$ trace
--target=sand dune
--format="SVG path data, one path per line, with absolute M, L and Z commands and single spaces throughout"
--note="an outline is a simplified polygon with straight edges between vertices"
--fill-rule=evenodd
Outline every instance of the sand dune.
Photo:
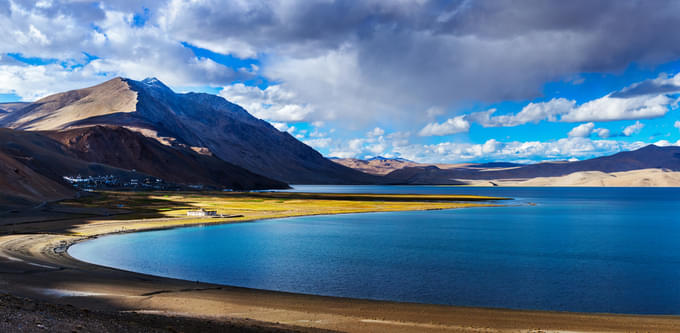
M 541 177 L 526 179 L 507 179 L 485 180 L 463 180 L 470 185 L 487 186 L 491 186 L 494 184 L 501 186 L 568 186 L 601 187 L 676 187 L 680 186 L 680 172 L 661 169 L 641 169 L 629 171 L 608 173 L 597 171 L 588 171 L 572 173 L 564 176 L 554 177 Z

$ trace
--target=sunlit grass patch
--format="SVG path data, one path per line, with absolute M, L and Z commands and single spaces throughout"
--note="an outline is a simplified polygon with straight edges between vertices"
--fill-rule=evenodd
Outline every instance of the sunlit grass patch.
M 286 217 L 313 215 L 418 210 L 431 210 L 500 205 L 495 201 L 505 198 L 447 195 L 356 194 L 270 192 L 241 193 L 237 192 L 173 192 L 169 193 L 149 192 L 97 192 L 91 196 L 61 203 L 73 207 L 99 207 L 104 209 L 119 210 L 118 214 L 101 219 L 91 221 L 73 228 L 69 231 L 76 234 L 91 235 L 112 232 L 126 232 L 206 224 L 241 222 Z M 210 218 L 196 218 L 187 216 L 187 211 L 201 209 L 214 210 L 225 217 Z M 105 221 L 117 221 L 114 225 Z M 85 232 L 80 229 L 90 228 Z

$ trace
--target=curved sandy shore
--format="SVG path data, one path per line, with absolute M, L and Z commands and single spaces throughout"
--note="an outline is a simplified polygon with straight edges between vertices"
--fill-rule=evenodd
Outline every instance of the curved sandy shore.
M 225 286 L 163 278 L 102 267 L 78 261 L 68 255 L 67 248 L 75 242 L 86 240 L 91 235 L 154 228 L 154 220 L 82 222 L 75 228 L 80 236 L 49 232 L 51 223 L 33 223 L 28 229 L 45 230 L 39 233 L 7 235 L 0 237 L 0 290 L 15 295 L 93 310 L 112 311 L 129 311 L 242 323 L 249 321 L 296 330 L 330 330 L 360 332 L 388 331 L 392 332 L 469 331 L 477 332 L 556 331 L 639 331 L 672 332 L 680 331 L 680 317 L 568 313 L 477 308 L 386 302 L 295 294 Z M 181 226 L 182 219 L 177 219 L 172 226 Z

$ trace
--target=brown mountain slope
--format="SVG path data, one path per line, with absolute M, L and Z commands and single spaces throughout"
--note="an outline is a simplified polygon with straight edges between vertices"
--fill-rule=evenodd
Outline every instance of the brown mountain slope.
M 0 117 L 4 116 L 2 115 L 4 114 L 12 112 L 21 109 L 25 107 L 31 103 L 17 102 L 13 102 L 11 103 L 0 103 Z
M 362 172 L 377 175 L 386 175 L 393 171 L 406 167 L 411 167 L 422 166 L 422 164 L 406 160 L 400 159 L 378 158 L 374 158 L 369 160 L 365 160 L 352 158 L 333 158 L 331 161 Z
M 155 78 L 141 81 L 117 78 L 94 87 L 49 96 L 10 114 L 0 120 L 0 126 L 26 130 L 60 130 L 92 125 L 106 125 L 123 126 L 137 130 L 148 136 L 159 138 L 171 144 L 207 148 L 219 158 L 262 175 L 292 183 L 375 183 L 384 182 L 383 178 L 365 174 L 334 163 L 287 133 L 278 131 L 268 123 L 252 116 L 242 108 L 218 96 L 199 93 L 177 94 Z
M 16 199 L 34 202 L 57 200 L 73 196 L 75 192 L 70 185 L 64 182 L 63 176 L 112 174 L 123 177 L 136 177 L 138 174 L 104 165 L 85 162 L 78 159 L 57 142 L 37 133 L 0 129 L 0 198 L 0 203 L 12 202 Z
M 469 163 L 447 164 L 432 164 L 415 162 L 401 158 L 395 158 L 376 157 L 365 160 L 352 158 L 332 158 L 331 160 L 336 163 L 367 173 L 382 176 L 387 175 L 394 171 L 405 168 L 418 168 L 435 167 L 439 169 L 452 169 L 478 171 L 484 171 L 490 169 L 512 168 L 522 166 L 521 164 L 500 162 L 484 163 Z
M 75 193 L 69 186 L 39 174 L 10 155 L 0 152 L 0 206 L 10 206 L 14 204 L 29 202 L 37 202 L 57 200 L 70 197 Z
M 113 166 L 124 169 L 135 170 L 176 184 L 198 184 L 242 190 L 247 189 L 257 189 L 288 188 L 287 184 L 260 176 L 242 168 L 225 162 L 211 155 L 201 155 L 190 149 L 178 147 L 168 147 L 139 133 L 120 127 L 95 126 L 70 130 L 51 132 L 42 132 L 47 136 L 63 144 L 79 159 Z
M 24 130 L 58 130 L 67 128 L 72 124 L 88 118 L 101 116 L 113 113 L 125 113 L 134 112 L 137 99 L 137 94 L 129 88 L 128 84 L 123 79 L 114 79 L 93 87 L 56 94 L 41 99 L 16 110 L 5 117 L 1 122 L 13 125 L 7 127 Z

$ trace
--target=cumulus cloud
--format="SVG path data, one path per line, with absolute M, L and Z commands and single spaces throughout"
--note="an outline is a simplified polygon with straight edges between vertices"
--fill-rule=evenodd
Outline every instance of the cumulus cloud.
M 96 76 L 96 71 L 89 67 L 78 68 L 71 70 L 65 68 L 58 64 L 52 64 L 41 66 L 29 66 L 25 64 L 9 64 L 5 65 L 0 63 L 0 93 L 7 94 L 15 94 L 27 101 L 32 101 L 52 93 L 68 90 L 83 88 L 83 85 L 93 85 L 101 82 L 101 78 Z
M 375 128 L 367 133 L 367 136 L 372 137 L 377 137 L 381 136 L 385 134 L 385 131 L 382 129 L 378 127 Z
M 592 131 L 595 133 L 601 138 L 607 138 L 611 136 L 611 133 L 609 129 L 603 128 L 597 128 Z
M 287 131 L 289 127 L 287 123 L 279 122 L 270 122 L 270 124 L 276 128 L 278 130 L 283 132 Z
M 530 103 L 522 109 L 519 113 L 516 114 L 493 116 L 497 109 L 491 109 L 487 111 L 472 113 L 468 117 L 471 121 L 476 122 L 485 127 L 511 127 L 529 123 L 537 123 L 542 120 L 557 121 L 557 116 L 567 113 L 574 108 L 575 102 L 562 98 L 557 98 L 546 102 Z
M 680 5 L 674 1 L 660 1 L 651 6 L 638 2 L 601 1 L 553 2 L 532 1 L 517 3 L 482 1 L 441 2 L 424 0 L 402 1 L 256 1 L 176 0 L 159 9 L 157 24 L 178 40 L 184 40 L 216 52 L 244 57 L 257 57 L 261 54 L 275 55 L 264 60 L 262 73 L 293 91 L 329 119 L 367 123 L 386 115 L 398 115 L 399 121 L 412 122 L 417 115 L 407 110 L 428 110 L 433 106 L 447 109 L 462 101 L 494 102 L 509 99 L 529 99 L 539 96 L 545 82 L 565 79 L 579 72 L 609 72 L 623 69 L 632 62 L 655 64 L 680 57 L 680 37 L 667 27 L 680 23 L 675 13 Z
M 541 121 L 582 122 L 626 120 L 647 119 L 661 117 L 677 106 L 678 100 L 667 95 L 663 94 L 652 95 L 648 94 L 637 94 L 626 97 L 613 97 L 613 93 L 578 105 L 575 101 L 562 98 L 555 98 L 545 102 L 530 103 L 516 114 L 509 114 L 494 116 L 496 109 L 472 113 L 467 116 L 470 121 L 478 123 L 485 127 L 512 127 L 530 123 L 537 123 Z
M 588 122 L 590 123 L 585 123 L 577 126 L 572 129 L 568 134 L 569 137 L 589 137 L 592 133 L 594 129 L 594 125 L 595 126 L 593 122 Z
M 425 126 L 419 133 L 420 136 L 440 136 L 447 135 L 464 132 L 468 131 L 470 127 L 470 123 L 465 119 L 465 116 L 456 116 L 458 117 L 451 118 L 442 123 L 430 123 Z
M 628 136 L 639 133 L 644 126 L 644 124 L 643 124 L 638 121 L 635 122 L 635 123 L 631 125 L 626 127 L 623 131 L 623 135 Z
M 660 140 L 656 142 L 653 144 L 660 147 L 675 146 L 680 146 L 680 140 L 679 140 L 675 142 L 670 142 L 667 140 Z
M 627 142 L 611 140 L 596 140 L 580 137 L 573 137 L 552 141 L 518 141 L 500 142 L 490 140 L 483 144 L 448 142 L 430 145 L 419 145 L 415 144 L 397 148 L 393 151 L 400 156 L 412 160 L 430 163 L 451 162 L 451 163 L 480 160 L 531 161 L 554 160 L 567 160 L 573 158 L 586 158 L 615 153 L 624 150 L 632 150 L 640 148 L 647 144 L 643 142 Z
M 354 138 L 346 140 L 325 138 L 325 140 L 310 140 L 305 142 L 313 147 L 327 149 L 328 156 L 342 158 L 367 158 L 377 156 L 405 158 L 411 160 L 426 163 L 453 163 L 489 160 L 496 161 L 537 162 L 547 160 L 558 160 L 583 159 L 612 154 L 622 151 L 638 149 L 649 144 L 641 141 L 630 142 L 607 139 L 592 139 L 587 137 L 573 136 L 557 140 L 541 141 L 500 141 L 492 138 L 482 143 L 456 142 L 449 141 L 436 144 L 421 144 L 408 142 L 409 133 L 396 132 L 377 137 Z M 606 129 L 594 128 L 590 130 L 604 138 Z M 660 145 L 666 144 L 666 140 L 656 142 Z M 673 146 L 677 143 L 667 143 Z
M 660 95 L 650 96 L 646 95 L 627 98 L 618 98 L 608 95 L 601 98 L 590 101 L 580 106 L 569 111 L 560 118 L 561 121 L 570 122 L 627 120 L 656 118 L 663 116 L 670 110 L 670 106 L 675 100 L 665 95 Z
M 329 147 L 332 142 L 332 138 L 316 138 L 314 139 L 309 139 L 303 140 L 304 143 L 316 149 L 324 149 Z
M 251 78 L 254 74 L 246 69 L 233 69 L 206 58 L 199 57 L 156 24 L 137 26 L 134 22 L 136 13 L 130 9 L 141 9 L 145 2 L 127 6 L 124 1 L 103 3 L 91 1 L 25 1 L 11 0 L 7 11 L 0 11 L 0 54 L 17 54 L 30 60 L 2 70 L 4 77 L 0 83 L 0 89 L 19 95 L 26 101 L 52 93 L 74 88 L 81 88 L 119 75 L 139 79 L 147 77 L 156 77 L 173 86 L 215 85 L 225 85 L 239 79 Z M 149 2 L 151 9 L 157 6 Z
M 680 24 L 678 1 L 661 0 L 650 6 L 640 2 L 601 1 L 595 2 L 527 2 L 517 3 L 477 1 L 444 2 L 428 0 L 384 1 L 373 0 L 352 2 L 329 0 L 256 1 L 188 0 L 154 1 L 39 1 L 11 0 L 0 2 L 0 53 L 19 53 L 27 57 L 56 59 L 59 63 L 82 58 L 83 52 L 99 58 L 96 63 L 80 62 L 101 78 L 120 75 L 136 78 L 155 76 L 174 86 L 208 85 L 216 88 L 259 73 L 297 96 L 296 105 L 318 110 L 314 118 L 364 124 L 389 115 L 408 125 L 426 115 L 431 118 L 466 101 L 496 102 L 509 99 L 520 100 L 540 96 L 544 82 L 568 79 L 580 72 L 609 72 L 623 69 L 631 63 L 656 64 L 680 57 L 680 36 L 667 27 Z M 262 61 L 257 73 L 230 68 L 193 54 L 183 43 L 242 58 L 257 58 Z M 668 92 L 674 86 L 660 81 L 647 83 L 620 93 L 628 97 L 645 91 Z M 495 119 L 487 126 L 500 126 L 534 120 L 537 114 L 522 114 L 519 118 Z M 40 82 L 27 75 L 14 84 L 29 87 Z M 72 76 L 69 80 L 90 84 L 93 77 Z M 141 24 L 137 21 L 143 8 L 149 9 Z M 596 121 L 592 114 L 588 120 L 578 116 L 569 121 Z M 539 109 L 548 105 L 537 104 L 532 112 L 552 112 Z M 298 114 L 308 112 L 299 110 L 283 112 Z M 275 112 L 273 118 L 286 118 Z
M 225 86 L 220 92 L 219 95 L 232 102 L 240 105 L 257 117 L 271 121 L 282 122 L 297 122 L 307 120 L 309 115 L 314 111 L 311 106 L 301 103 L 295 93 L 285 89 L 278 85 L 273 85 L 263 89 L 253 86 L 247 86 L 241 83 Z

